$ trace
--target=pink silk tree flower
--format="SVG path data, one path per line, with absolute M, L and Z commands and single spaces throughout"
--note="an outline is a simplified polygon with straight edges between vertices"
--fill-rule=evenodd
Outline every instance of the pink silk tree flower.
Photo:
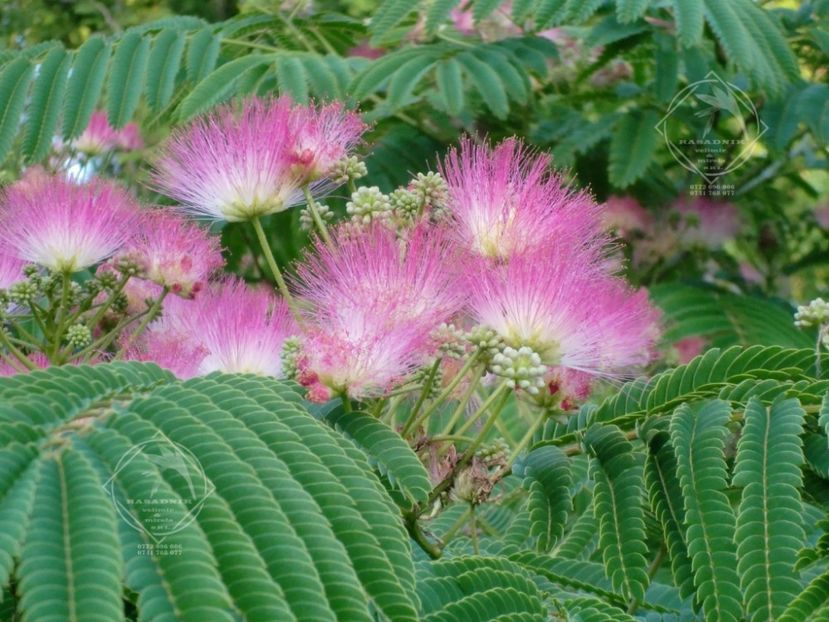
M 734 204 L 705 197 L 681 197 L 672 208 L 680 215 L 680 241 L 690 245 L 704 247 L 714 250 L 722 247 L 725 242 L 734 238 L 739 232 L 741 227 L 739 210 Z
M 625 237 L 635 232 L 645 232 L 650 230 L 653 220 L 650 214 L 639 202 L 634 196 L 609 196 L 603 207 L 602 214 L 602 220 L 606 229 L 614 231 L 621 237 Z
M 308 388 L 308 398 L 313 401 L 326 401 L 334 394 L 345 394 L 352 398 L 363 399 L 383 394 L 398 381 L 408 375 L 422 363 L 422 354 L 428 343 L 428 336 L 418 325 L 401 323 L 390 325 L 378 316 L 341 314 L 332 316 L 326 323 L 312 323 L 305 327 L 300 342 L 300 354 L 297 359 L 298 382 Z
M 144 142 L 140 132 L 139 126 L 135 123 L 128 123 L 119 130 L 117 129 L 115 143 L 118 148 L 125 151 L 134 151 L 144 148 Z
M 101 110 L 98 110 L 92 113 L 89 123 L 83 133 L 72 142 L 72 146 L 77 150 L 88 155 L 98 155 L 118 147 L 119 137 L 118 131 L 113 128 L 109 123 L 106 112 Z
M 471 254 L 500 260 L 554 245 L 576 248 L 584 246 L 601 247 L 607 242 L 602 230 L 600 208 L 588 192 L 568 189 L 563 178 L 551 170 L 551 160 L 548 155 L 534 153 L 518 139 L 510 138 L 494 147 L 474 144 L 470 138 L 461 140 L 460 150 L 451 149 L 439 168 L 448 185 L 449 199 L 448 204 L 458 243 Z
M 314 182 L 328 177 L 337 163 L 348 155 L 360 141 L 367 127 L 358 114 L 348 110 L 339 102 L 322 105 L 298 105 L 293 107 L 291 113 L 291 123 L 293 136 L 292 159 L 296 171 L 307 182 Z
M 421 363 L 432 342 L 430 335 L 441 323 L 449 320 L 460 309 L 462 290 L 458 285 L 453 255 L 444 233 L 421 226 L 414 228 L 407 240 L 397 240 L 397 233 L 378 223 L 367 228 L 354 230 L 342 226 L 335 234 L 332 249 L 319 242 L 315 250 L 298 269 L 297 290 L 308 305 L 299 358 L 300 382 L 311 388 L 310 395 L 325 395 L 318 384 L 359 399 L 382 393 L 396 380 L 403 378 Z
M 5 190 L 0 211 L 0 244 L 18 259 L 37 264 L 58 272 L 72 273 L 87 268 L 108 258 L 120 249 L 132 237 L 139 211 L 136 201 L 127 192 L 111 182 L 96 180 L 79 186 L 57 176 L 45 182 L 18 188 L 16 183 Z
M 27 263 L 11 255 L 7 254 L 0 248 L 0 289 L 7 289 L 16 283 L 26 279 L 22 269 Z
M 290 314 L 285 303 L 266 290 L 249 288 L 243 281 L 228 280 L 206 290 L 192 302 L 175 298 L 165 300 L 164 315 L 153 323 L 139 340 L 138 346 L 130 358 L 154 361 L 183 378 L 206 374 L 216 371 L 227 373 L 250 373 L 280 377 L 282 373 L 281 353 L 284 341 L 294 330 Z
M 513 258 L 509 263 L 493 267 L 485 262 L 469 278 L 470 312 L 478 324 L 494 331 L 510 349 L 528 348 L 537 355 L 544 366 L 565 368 L 600 375 L 624 374 L 645 363 L 657 335 L 652 308 L 647 303 L 647 298 L 629 291 L 621 280 L 607 274 L 602 270 L 600 261 L 591 260 L 591 255 L 584 250 L 581 254 L 554 247 L 545 252 Z
M 380 314 L 382 319 L 390 323 L 407 322 L 424 326 L 424 330 L 430 330 L 451 317 L 461 306 L 461 293 L 458 283 L 455 253 L 445 233 L 439 229 L 417 226 L 409 234 L 406 240 L 399 240 L 396 232 L 380 222 L 364 228 L 341 227 L 334 232 L 332 247 L 318 241 L 314 250 L 297 269 L 298 278 L 296 289 L 303 298 L 312 304 L 315 315 L 324 315 L 326 320 L 333 314 L 352 313 L 363 314 L 369 311 Z
M 301 190 L 304 180 L 295 168 L 293 116 L 289 99 L 268 100 L 248 99 L 239 112 L 231 106 L 221 107 L 174 134 L 162 150 L 162 154 L 155 164 L 154 185 L 161 192 L 180 202 L 182 211 L 197 217 L 214 220 L 243 221 L 283 211 L 303 200 Z
M 203 288 L 211 276 L 224 265 L 219 239 L 196 224 L 188 221 L 176 214 L 161 210 L 152 210 L 142 214 L 136 236 L 128 242 L 116 258 L 128 258 L 138 263 L 142 270 L 141 277 L 157 284 L 180 296 L 193 297 Z

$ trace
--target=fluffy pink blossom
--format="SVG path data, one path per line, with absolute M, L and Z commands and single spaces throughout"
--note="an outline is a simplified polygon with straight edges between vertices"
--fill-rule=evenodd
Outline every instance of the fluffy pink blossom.
M 733 204 L 714 200 L 707 197 L 682 197 L 674 204 L 674 209 L 680 216 L 681 240 L 687 244 L 714 249 L 721 248 L 724 243 L 733 238 L 739 233 L 741 225 L 739 211 Z
M 643 232 L 649 230 L 653 220 L 649 212 L 632 196 L 614 196 L 609 196 L 603 207 L 602 214 L 602 220 L 606 229 L 614 231 L 621 237 L 625 237 L 636 231 Z
M 239 112 L 230 106 L 223 106 L 174 134 L 168 142 L 155 166 L 154 183 L 159 190 L 180 202 L 182 210 L 195 216 L 214 220 L 241 221 L 282 211 L 302 201 L 301 187 L 304 181 L 294 166 L 293 125 L 290 100 L 281 98 L 270 101 L 254 99 L 246 101 Z
M 117 148 L 127 151 L 134 151 L 144 148 L 144 142 L 140 132 L 140 129 L 136 123 L 127 123 L 117 132 L 116 143 Z
M 137 203 L 127 192 L 111 182 L 96 180 L 79 186 L 61 178 L 55 177 L 43 183 L 10 186 L 4 193 L 0 215 L 0 244 L 17 258 L 61 272 L 74 272 L 98 263 L 114 254 L 131 238 L 138 215 Z
M 0 289 L 7 289 L 17 282 L 24 280 L 23 268 L 26 264 L 21 260 L 0 250 Z
M 97 155 L 103 153 L 112 149 L 116 146 L 118 137 L 117 131 L 109 124 L 106 112 L 99 110 L 92 113 L 90 120 L 84 132 L 73 141 L 74 148 L 84 153 L 91 155 Z
M 107 115 L 105 111 L 98 110 L 93 113 L 87 126 L 83 133 L 72 142 L 74 148 L 89 155 L 97 155 L 115 149 L 130 151 L 143 148 L 144 144 L 140 134 L 140 130 L 136 123 L 129 123 L 119 130 L 114 129 L 109 123 Z
M 459 244 L 475 255 L 503 259 L 553 245 L 574 248 L 585 246 L 597 247 L 603 245 L 599 207 L 588 192 L 568 190 L 561 178 L 550 169 L 551 161 L 549 155 L 533 153 L 517 139 L 508 139 L 493 148 L 486 145 L 477 145 L 467 138 L 462 140 L 460 150 L 451 149 L 440 168 L 449 188 L 449 208 Z
M 677 359 L 679 364 L 685 364 L 702 354 L 708 344 L 705 338 L 698 336 L 690 336 L 676 341 L 673 346 L 677 354 Z
M 281 353 L 284 341 L 294 329 L 286 304 L 266 290 L 250 288 L 240 281 L 229 280 L 203 292 L 199 297 L 192 301 L 176 298 L 165 300 L 164 315 L 151 324 L 130 357 L 157 362 L 183 378 L 219 371 L 227 373 L 251 373 L 278 377 L 282 375 Z
M 291 158 L 297 171 L 305 181 L 315 181 L 328 176 L 335 164 L 347 156 L 360 141 L 367 128 L 357 113 L 347 110 L 340 101 L 324 105 L 302 105 L 294 106 L 291 112 L 292 140 Z
M 544 365 L 603 375 L 626 373 L 648 362 L 652 354 L 652 346 L 658 334 L 657 316 L 643 292 L 631 292 L 622 281 L 605 273 L 600 262 L 585 254 L 554 247 L 543 252 L 514 258 L 509 263 L 493 267 L 484 263 L 469 275 L 470 307 L 475 322 L 494 331 L 512 348 L 529 347 L 539 355 Z
M 333 250 L 319 243 L 315 251 L 298 270 L 300 281 L 297 288 L 309 306 L 300 357 L 301 381 L 311 388 L 311 397 L 328 394 L 321 386 L 359 398 L 381 393 L 420 364 L 431 342 L 430 335 L 439 324 L 450 319 L 461 305 L 461 289 L 457 286 L 452 254 L 442 231 L 417 226 L 406 241 L 398 241 L 396 233 L 378 223 L 363 230 L 341 229 L 335 233 Z
M 167 211 L 156 210 L 143 213 L 136 236 L 119 252 L 119 257 L 128 257 L 137 262 L 143 269 L 142 277 L 168 289 L 174 293 L 184 297 L 192 297 L 202 289 L 211 275 L 221 268 L 224 263 L 221 253 L 219 240 L 201 227 Z
M 315 249 L 297 269 L 298 276 L 297 289 L 306 300 L 312 303 L 315 313 L 324 315 L 352 313 L 380 315 L 378 319 L 391 323 L 404 322 L 422 325 L 429 330 L 448 319 L 461 305 L 461 292 L 457 285 L 455 254 L 443 230 L 419 226 L 414 228 L 405 240 L 399 240 L 396 232 L 380 223 L 375 223 L 365 228 L 353 229 L 346 226 L 339 228 L 333 235 L 334 243 L 331 248 L 317 240 Z

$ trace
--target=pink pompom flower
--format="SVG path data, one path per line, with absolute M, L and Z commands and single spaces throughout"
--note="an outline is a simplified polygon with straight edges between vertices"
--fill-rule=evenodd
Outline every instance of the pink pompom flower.
M 739 233 L 741 227 L 739 211 L 736 206 L 730 203 L 716 200 L 706 197 L 682 197 L 674 204 L 674 209 L 681 217 L 680 228 L 681 241 L 687 244 L 713 249 L 721 248 L 724 243 L 733 238 Z
M 97 110 L 91 114 L 90 120 L 83 133 L 72 142 L 72 146 L 79 151 L 91 155 L 97 155 L 115 148 L 118 141 L 118 133 L 109 123 L 106 112 L 101 110 Z
M 353 230 L 345 227 L 336 232 L 332 249 L 318 242 L 316 250 L 298 270 L 300 281 L 297 288 L 305 302 L 309 303 L 299 359 L 300 381 L 311 388 L 310 396 L 326 394 L 317 384 L 359 399 L 382 393 L 395 381 L 404 377 L 422 362 L 431 343 L 430 335 L 440 323 L 447 321 L 460 309 L 462 291 L 458 286 L 451 248 L 441 231 L 417 226 L 406 241 L 398 240 L 395 232 L 378 223 L 365 229 Z
M 294 330 L 290 314 L 285 303 L 266 290 L 249 288 L 245 283 L 237 280 L 229 280 L 205 291 L 193 301 L 176 298 L 165 300 L 164 315 L 151 324 L 130 355 L 131 358 L 154 361 L 183 378 L 206 374 L 216 371 L 228 373 L 250 373 L 280 377 L 282 373 L 282 347 L 285 340 Z
M 142 277 L 167 289 L 182 297 L 192 297 L 202 289 L 210 277 L 224 265 L 219 240 L 201 227 L 167 211 L 153 210 L 142 215 L 136 236 L 128 242 L 116 258 L 128 258 L 138 263 L 142 270 Z
M 605 273 L 600 262 L 587 255 L 553 247 L 545 252 L 513 258 L 509 263 L 493 267 L 485 264 L 472 273 L 469 283 L 471 314 L 477 323 L 494 331 L 512 349 L 528 348 L 537 354 L 543 366 L 563 368 L 601 375 L 614 375 L 626 373 L 648 361 L 658 332 L 655 312 L 642 294 L 631 292 L 621 280 Z
M 7 289 L 16 283 L 25 279 L 23 269 L 26 264 L 25 262 L 11 255 L 7 254 L 0 248 L 0 289 Z
M 291 112 L 292 140 L 291 155 L 296 171 L 307 183 L 328 177 L 337 163 L 348 155 L 360 141 L 367 127 L 358 114 L 348 110 L 339 101 L 324 105 L 302 105 L 294 106 Z
M 567 189 L 563 179 L 551 170 L 551 160 L 549 156 L 532 152 L 519 139 L 509 138 L 495 147 L 475 144 L 468 138 L 461 140 L 460 150 L 451 149 L 440 168 L 447 182 L 449 194 L 449 208 L 459 244 L 473 254 L 494 259 L 504 259 L 552 245 L 558 245 L 575 248 L 583 246 L 601 246 L 606 241 L 602 233 L 599 207 L 588 192 Z
M 302 201 L 301 188 L 304 180 L 294 167 L 292 114 L 290 102 L 286 98 L 270 101 L 254 99 L 246 101 L 238 113 L 232 106 L 224 106 L 171 136 L 155 166 L 154 183 L 158 190 L 180 202 L 182 210 L 195 216 L 214 220 L 243 221 L 282 211 Z
M 54 177 L 45 182 L 19 188 L 13 185 L 4 192 L 0 214 L 0 244 L 17 258 L 49 268 L 55 271 L 69 273 L 84 269 L 107 259 L 121 248 L 132 236 L 139 212 L 136 202 L 127 192 L 111 182 L 97 180 L 81 185 L 74 184 L 62 178 Z

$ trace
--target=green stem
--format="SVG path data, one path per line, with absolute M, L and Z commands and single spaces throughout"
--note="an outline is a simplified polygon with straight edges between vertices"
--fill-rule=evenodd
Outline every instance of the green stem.
M 474 379 L 470 384 L 462 399 L 457 406 L 453 414 L 441 433 L 441 434 L 445 435 L 450 433 L 458 423 L 466 411 L 466 409 L 471 398 L 474 394 L 480 382 L 481 374 L 477 374 Z
M 512 452 L 508 458 L 506 468 L 511 467 L 514 462 L 531 441 L 535 433 L 543 423 L 546 418 L 542 413 L 530 426 L 522 439 Z
M 351 413 L 353 409 L 350 399 L 346 393 L 341 394 L 341 400 L 344 412 Z
M 448 543 L 468 520 L 474 511 L 474 507 L 470 504 L 467 508 L 443 535 L 441 539 L 444 543 Z
M 0 327 L 0 341 L 18 361 L 28 369 L 31 370 L 37 369 L 37 366 L 22 352 L 15 346 L 11 342 L 3 327 Z
M 482 405 L 477 412 L 457 434 L 463 434 L 481 414 L 485 413 L 490 406 L 497 401 L 497 405 L 492 409 L 492 413 L 487 421 L 482 427 L 475 439 L 467 448 L 459 462 L 466 463 L 473 457 L 475 452 L 492 429 L 497 421 L 501 411 L 510 395 L 509 387 L 504 383 L 497 388 Z
M 313 220 L 323 241 L 329 248 L 333 248 L 333 243 L 327 230 L 327 228 L 319 213 L 316 203 L 312 196 L 308 184 L 303 189 L 305 199 Z
M 417 514 L 413 512 L 404 512 L 403 516 L 406 527 L 410 535 L 421 548 L 426 553 L 433 559 L 440 559 L 442 552 L 440 547 L 428 539 L 423 532 L 418 521 Z
M 57 311 L 53 341 L 49 358 L 50 362 L 54 363 L 61 348 L 61 342 L 65 326 L 64 325 L 66 314 L 66 306 L 68 303 L 70 287 L 71 287 L 71 277 L 69 273 L 63 271 L 62 276 L 62 284 L 61 295 Z
M 417 416 L 423 404 L 430 393 L 439 368 L 442 360 L 439 356 L 435 361 L 429 372 L 419 396 L 410 414 L 401 431 L 401 435 L 405 437 L 412 428 L 414 423 L 417 419 Z
M 434 412 L 439 405 L 445 401 L 448 396 L 452 393 L 464 377 L 474 365 L 478 357 L 478 352 L 472 354 L 458 373 L 435 399 L 425 411 L 421 414 L 417 420 L 412 423 L 412 427 L 416 429 Z
M 295 302 L 291 295 L 286 283 L 278 266 L 268 243 L 267 238 L 259 218 L 253 218 L 252 223 L 264 255 L 282 296 L 288 305 L 298 323 L 302 324 L 302 319 Z
M 163 301 L 169 292 L 168 288 L 164 287 L 159 297 L 154 302 L 147 312 L 138 326 L 128 337 L 116 354 L 115 359 L 122 357 L 127 351 L 132 344 L 145 330 L 151 321 L 157 317 L 162 307 Z M 117 331 L 112 331 L 113 339 Z
M 121 279 L 117 282 L 115 287 L 105 301 L 100 305 L 89 323 L 90 328 L 94 329 L 114 303 L 118 297 L 123 291 L 130 277 L 130 274 L 123 274 Z
M 473 549 L 473 551 L 476 555 L 480 555 L 478 536 L 477 532 L 476 517 L 474 509 L 474 505 L 470 504 L 471 511 L 470 518 L 470 537 Z
M 19 373 L 24 373 L 29 370 L 24 366 L 15 358 L 4 353 L 5 352 L 0 351 L 0 360 L 2 360 Z

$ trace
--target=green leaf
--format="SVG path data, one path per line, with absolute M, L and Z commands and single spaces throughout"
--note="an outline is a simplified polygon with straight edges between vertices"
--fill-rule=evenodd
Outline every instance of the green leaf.
M 706 620 L 710 622 L 737 622 L 742 619 L 742 606 L 738 597 L 740 593 L 735 543 L 735 517 L 725 493 L 727 486 L 727 470 L 724 452 L 728 430 L 726 426 L 731 413 L 729 405 L 721 401 L 711 401 L 695 407 L 684 405 L 677 409 L 670 423 L 670 435 L 676 453 L 677 469 L 685 503 L 686 540 L 694 572 L 694 581 Z
M 435 75 L 438 89 L 445 103 L 447 112 L 452 115 L 458 115 L 464 110 L 464 83 L 460 65 L 453 57 L 439 62 L 435 65 Z
M 427 499 L 432 487 L 429 475 L 418 457 L 402 437 L 383 423 L 363 412 L 346 413 L 340 410 L 334 410 L 326 419 L 337 429 L 342 432 L 367 454 L 370 462 L 375 464 L 380 472 L 387 477 L 392 485 L 398 488 L 413 502 L 422 503 Z
M 501 0 L 476 0 L 472 8 L 473 18 L 476 24 L 480 22 L 492 14 L 501 4 Z
M 187 78 L 192 84 L 197 84 L 203 80 L 214 70 L 220 51 L 220 39 L 214 35 L 210 26 L 200 30 L 192 36 L 187 50 L 186 61 Z
M 110 123 L 117 128 L 126 124 L 131 118 L 137 107 L 144 86 L 149 55 L 149 41 L 136 32 L 128 32 L 119 42 L 115 49 L 112 59 L 108 84 L 107 101 L 107 110 Z
M 572 506 L 570 491 L 572 483 L 572 475 L 568 458 L 558 447 L 546 446 L 534 450 L 518 461 L 513 468 L 513 474 L 523 478 L 522 484 L 528 492 L 527 504 L 530 520 L 530 535 L 537 538 L 536 544 L 539 550 L 548 551 L 562 537 L 569 512 Z
M 51 148 L 53 139 L 65 93 L 66 84 L 69 71 L 70 56 L 59 46 L 50 51 L 41 64 L 32 91 L 32 96 L 27 111 L 26 132 L 23 143 L 23 152 L 31 163 L 44 158 Z
M 777 622 L 817 622 L 815 614 L 820 612 L 829 602 L 829 571 L 826 571 L 813 579 L 806 588 L 801 590 L 795 599 L 790 602 L 779 618 L 777 618 Z
M 679 57 L 675 45 L 675 38 L 660 33 L 654 35 L 655 49 L 655 69 L 654 90 L 656 97 L 665 102 L 669 102 L 676 92 L 678 80 Z
M 365 70 L 358 74 L 350 85 L 349 90 L 356 100 L 364 99 L 381 88 L 384 83 L 401 67 L 411 60 L 419 56 L 419 51 L 411 48 L 405 48 L 401 51 L 388 54 L 370 63 Z
M 796 399 L 778 400 L 769 409 L 756 398 L 751 398 L 745 407 L 743 431 L 738 444 L 732 485 L 743 488 L 737 519 L 735 535 L 737 544 L 738 568 L 749 620 L 757 622 L 776 619 L 802 589 L 794 569 L 798 550 L 805 544 L 802 522 L 803 508 L 800 497 L 802 454 L 800 437 L 803 427 L 804 412 Z
M 447 20 L 453 8 L 459 4 L 460 0 L 434 0 L 429 6 L 426 15 L 426 30 L 430 35 L 435 33 L 440 26 Z
M 369 29 L 372 34 L 372 42 L 376 43 L 380 41 L 384 35 L 397 25 L 415 9 L 416 5 L 412 4 L 410 0 L 383 0 L 372 16 L 369 26 Z
M 122 591 L 120 580 L 123 567 L 122 557 L 117 553 L 116 517 L 114 509 L 89 462 L 78 452 L 67 449 L 54 458 L 42 460 L 33 511 L 18 571 L 19 609 L 28 620 L 66 620 L 71 622 L 98 619 L 121 619 L 123 615 Z
M 107 71 L 110 54 L 110 46 L 101 37 L 93 36 L 84 43 L 76 52 L 69 77 L 63 114 L 63 139 L 68 140 L 81 134 L 86 128 L 97 103 L 100 97 Z
M 0 162 L 5 157 L 10 148 L 19 127 L 20 120 L 27 94 L 34 72 L 32 65 L 24 58 L 17 58 L 4 66 L 0 72 Z
M 622 188 L 629 186 L 640 178 L 644 174 L 651 162 L 658 143 L 659 135 L 655 128 L 659 120 L 659 116 L 654 110 L 635 110 L 621 118 L 617 124 L 611 140 L 609 160 L 609 174 L 611 182 L 617 187 Z
M 595 481 L 594 496 L 594 510 L 599 529 L 599 541 L 606 570 L 615 589 L 623 593 L 627 598 L 642 602 L 649 580 L 647 569 L 644 514 L 644 477 L 642 455 L 634 450 L 632 445 L 617 426 L 597 426 L 590 429 L 584 439 L 585 445 L 591 456 L 591 472 Z
M 389 104 L 393 110 L 409 102 L 415 89 L 423 76 L 433 67 L 435 57 L 431 54 L 423 53 L 412 58 L 396 69 L 389 82 L 387 91 Z
M 280 93 L 284 94 L 288 94 L 298 103 L 307 103 L 309 98 L 308 87 L 308 79 L 302 62 L 298 58 L 287 56 L 278 56 L 276 60 L 276 75 Z
M 696 0 L 673 0 L 674 13 L 677 25 L 678 36 L 681 43 L 684 47 L 692 47 L 697 45 L 701 42 L 704 28 L 704 3 Z
M 649 5 L 649 0 L 616 0 L 616 14 L 620 23 L 629 23 L 637 20 L 643 16 Z
M 467 51 L 458 55 L 457 60 L 464 68 L 482 99 L 495 116 L 501 119 L 506 118 L 509 112 L 509 104 L 507 94 L 501 79 L 494 69 Z
M 156 111 L 163 109 L 169 102 L 173 95 L 177 75 L 179 71 L 186 41 L 184 33 L 174 30 L 162 30 L 156 36 L 151 49 L 147 69 L 147 100 L 151 108 Z
M 645 479 L 652 509 L 660 523 L 670 558 L 672 575 L 682 597 L 689 597 L 694 591 L 692 566 L 685 537 L 685 510 L 681 486 L 678 478 L 675 450 L 668 433 L 657 429 L 650 434 L 643 429 L 643 434 L 648 436 L 648 454 L 645 466 Z
M 32 447 L 19 444 L 10 444 L 0 448 L 0 472 L 2 476 L 0 483 L 0 586 L 7 585 L 16 560 L 20 553 L 23 539 L 27 530 L 34 500 L 36 477 L 39 470 L 36 458 L 36 452 Z
M 238 58 L 222 65 L 198 83 L 190 93 L 182 100 L 177 109 L 179 121 L 186 121 L 233 96 L 240 81 L 250 72 L 272 62 L 274 56 L 254 54 Z

